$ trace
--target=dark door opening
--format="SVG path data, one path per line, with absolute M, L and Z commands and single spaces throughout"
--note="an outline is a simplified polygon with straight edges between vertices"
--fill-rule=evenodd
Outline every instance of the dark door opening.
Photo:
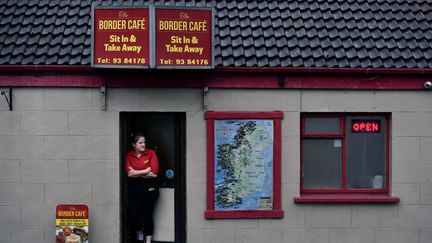
M 153 241 L 162 243 L 185 242 L 186 238 L 185 228 L 186 220 L 185 192 L 186 188 L 185 178 L 185 151 L 186 137 L 185 112 L 120 112 L 120 165 L 121 225 L 121 242 L 132 242 L 134 235 L 129 224 L 127 212 L 128 202 L 127 203 L 128 182 L 124 166 L 126 153 L 132 149 L 130 141 L 130 134 L 136 132 L 142 133 L 146 138 L 146 147 L 150 148 L 156 151 L 159 161 L 159 169 L 158 180 L 160 188 L 160 196 L 158 199 L 155 211 L 155 232 L 153 237 Z

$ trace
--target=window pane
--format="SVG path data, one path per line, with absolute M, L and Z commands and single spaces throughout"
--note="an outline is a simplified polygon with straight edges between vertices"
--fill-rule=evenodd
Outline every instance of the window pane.
M 347 171 L 347 188 L 385 188 L 386 144 L 386 119 L 383 117 L 347 117 L 346 123 L 347 127 L 347 133 L 346 137 L 347 143 L 346 157 Z
M 342 161 L 341 156 L 341 139 L 304 139 L 302 143 L 302 156 L 303 164 L 302 162 L 303 184 L 303 188 L 341 188 L 341 165 Z
M 321 117 L 317 118 L 313 117 L 307 117 L 305 120 L 305 132 L 308 133 L 330 133 L 334 134 L 336 133 L 340 133 L 340 119 L 336 117 L 326 118 Z

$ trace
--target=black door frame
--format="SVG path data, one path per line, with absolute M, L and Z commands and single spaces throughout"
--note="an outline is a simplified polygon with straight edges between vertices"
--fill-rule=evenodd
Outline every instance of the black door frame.
M 134 111 L 130 112 L 119 112 L 119 127 L 120 163 L 120 168 L 119 172 L 120 180 L 120 229 L 121 233 L 120 238 L 120 242 L 128 242 L 127 221 L 127 212 L 125 202 L 127 200 L 126 189 L 127 184 L 124 165 L 124 159 L 127 152 L 129 137 L 131 118 L 134 115 L 144 114 L 148 115 L 171 114 L 174 121 L 175 127 L 173 136 L 177 139 L 175 148 L 176 160 L 174 169 L 176 173 L 175 180 L 175 205 L 174 209 L 175 225 L 175 243 L 181 243 L 186 242 L 186 112 L 159 112 Z

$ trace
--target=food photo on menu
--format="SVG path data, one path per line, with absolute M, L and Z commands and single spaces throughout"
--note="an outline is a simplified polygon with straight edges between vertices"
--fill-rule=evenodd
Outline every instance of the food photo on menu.
M 56 232 L 56 243 L 88 243 L 88 226 L 81 227 L 73 226 L 64 226 L 60 227 L 57 227 Z

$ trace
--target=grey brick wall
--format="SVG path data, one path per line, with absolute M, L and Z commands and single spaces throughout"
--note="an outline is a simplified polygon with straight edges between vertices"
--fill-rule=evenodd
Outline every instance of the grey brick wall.
M 432 101 L 431 92 L 411 91 L 311 91 L 289 90 L 245 90 L 211 89 L 208 94 L 208 109 L 218 111 L 267 111 L 280 110 L 284 112 L 282 124 L 282 204 L 285 215 L 283 219 L 217 220 L 205 220 L 204 215 L 206 203 L 206 125 L 202 108 L 202 90 L 195 89 L 107 89 L 107 111 L 100 111 L 99 90 L 82 88 L 15 88 L 14 93 L 14 108 L 12 112 L 0 100 L 0 242 L 54 242 L 55 206 L 60 203 L 73 203 L 88 204 L 90 212 L 90 243 L 119 243 L 120 228 L 119 193 L 119 111 L 186 111 L 187 157 L 187 237 L 189 243 L 247 242 L 351 243 L 429 243 L 432 236 Z M 394 205 L 355 204 L 307 205 L 294 204 L 292 198 L 299 195 L 300 141 L 300 112 L 351 112 L 392 112 L 391 157 L 391 183 L 392 194 L 400 197 L 401 203 Z

